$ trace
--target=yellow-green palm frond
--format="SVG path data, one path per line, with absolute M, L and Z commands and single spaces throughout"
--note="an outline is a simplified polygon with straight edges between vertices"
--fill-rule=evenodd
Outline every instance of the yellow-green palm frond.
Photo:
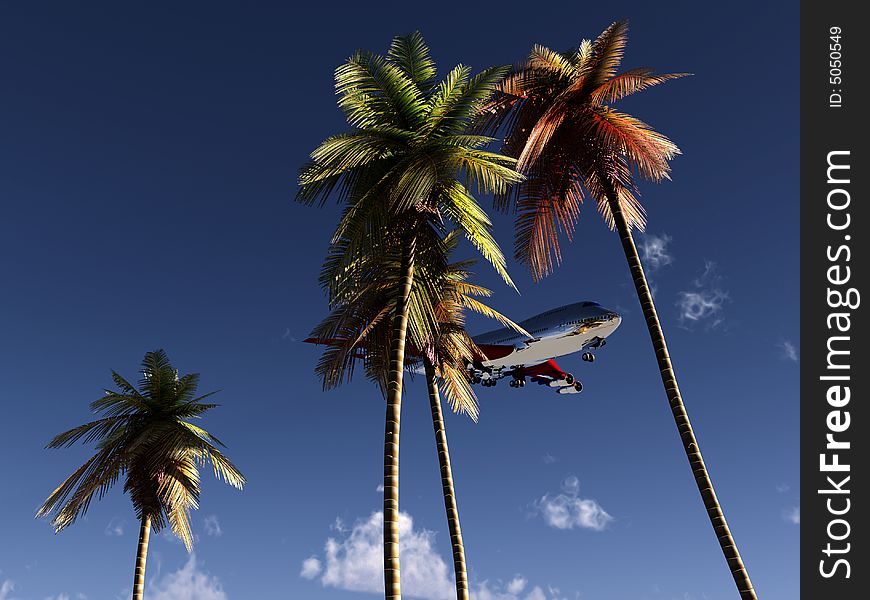
M 146 353 L 142 363 L 142 377 L 138 389 L 117 373 L 111 372 L 118 390 L 106 390 L 105 395 L 91 404 L 93 410 L 108 415 L 57 435 L 48 443 L 51 448 L 67 447 L 79 441 L 96 444 L 97 452 L 53 491 L 37 512 L 37 518 L 54 514 L 53 521 L 56 531 L 64 529 L 86 513 L 92 500 L 104 496 L 120 478 L 124 477 L 124 491 L 129 494 L 138 519 L 150 517 L 153 528 L 158 531 L 168 522 L 190 550 L 192 540 L 189 525 L 189 511 L 197 508 L 200 490 L 198 467 L 210 462 L 216 476 L 241 490 L 245 481 L 243 475 L 215 445 L 224 445 L 214 435 L 186 421 L 198 418 L 218 405 L 204 401 L 215 392 L 197 396 L 199 374 L 179 375 L 163 350 Z
M 550 71 L 566 82 L 573 81 L 576 75 L 575 66 L 570 59 L 560 53 L 538 44 L 535 44 L 528 58 L 528 67 L 535 69 L 542 69 Z
M 462 414 L 466 414 L 476 423 L 479 417 L 479 407 L 476 396 L 469 380 L 467 371 L 448 362 L 443 362 L 438 370 L 440 385 L 442 391 L 453 411 Z
M 426 89 L 436 75 L 436 69 L 435 64 L 431 57 L 430 51 L 422 35 L 418 30 L 407 35 L 395 37 L 392 42 L 388 54 L 389 59 L 403 70 L 406 75 L 421 89 Z

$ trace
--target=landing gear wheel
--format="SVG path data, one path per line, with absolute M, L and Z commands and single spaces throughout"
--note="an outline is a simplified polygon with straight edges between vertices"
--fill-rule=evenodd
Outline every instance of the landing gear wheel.
M 595 358 L 595 355 L 590 352 L 586 352 L 582 354 L 582 360 L 586 361 L 587 362 L 594 362 Z
M 509 382 L 510 387 L 518 387 L 518 383 L 517 380 L 513 380 Z
M 567 385 L 569 385 L 573 384 L 575 380 L 573 375 L 571 374 L 566 374 L 565 379 L 564 379 Z
M 577 392 L 578 393 L 582 392 L 583 388 L 583 386 L 581 382 L 578 381 L 574 383 L 574 387 Z
M 525 379 L 522 379 L 518 381 L 519 388 L 520 387 L 525 387 L 526 383 Z

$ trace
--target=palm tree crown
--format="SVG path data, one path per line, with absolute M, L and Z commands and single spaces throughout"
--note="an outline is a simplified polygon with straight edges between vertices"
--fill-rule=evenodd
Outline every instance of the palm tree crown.
M 509 185 L 522 179 L 514 170 L 515 160 L 483 149 L 493 138 L 468 134 L 468 130 L 508 69 L 503 67 L 490 68 L 473 77 L 469 66 L 457 65 L 440 83 L 435 81 L 436 69 L 422 36 L 418 32 L 394 39 L 386 57 L 362 51 L 354 54 L 335 71 L 336 90 L 351 131 L 327 138 L 311 155 L 311 161 L 300 171 L 297 200 L 306 203 L 324 202 L 332 193 L 347 206 L 332 241 L 330 276 L 338 278 L 351 261 L 366 253 L 398 244 L 405 245 L 426 226 L 442 233 L 444 219 L 452 220 L 506 281 L 510 282 L 501 251 L 492 236 L 490 219 L 477 203 L 472 193 L 505 193 Z
M 240 490 L 245 482 L 244 477 L 216 446 L 223 444 L 211 434 L 190 422 L 219 405 L 202 402 L 214 392 L 196 397 L 199 374 L 178 375 L 163 349 L 146 353 L 142 363 L 142 378 L 137 389 L 115 371 L 111 372 L 117 390 L 105 390 L 105 395 L 90 404 L 93 411 L 103 413 L 103 417 L 60 434 L 49 442 L 48 448 L 68 447 L 79 441 L 96 443 L 97 452 L 60 485 L 48 498 L 38 512 L 38 518 L 55 512 L 52 522 L 58 532 L 72 524 L 85 513 L 95 495 L 101 499 L 120 477 L 124 477 L 124 491 L 129 494 L 139 521 L 149 521 L 156 532 L 168 524 L 189 550 L 192 546 L 190 511 L 198 507 L 200 488 L 198 467 L 210 462 L 216 476 Z
M 644 211 L 637 198 L 634 173 L 656 182 L 669 177 L 669 162 L 679 151 L 676 145 L 642 121 L 612 108 L 613 104 L 624 97 L 686 74 L 654 74 L 650 68 L 633 69 L 617 74 L 627 40 L 627 23 L 615 22 L 594 41 L 583 40 L 578 48 L 561 53 L 539 45 L 534 47 L 527 61 L 512 71 L 500 86 L 500 93 L 487 107 L 483 129 L 494 131 L 507 124 L 504 152 L 518 158 L 518 169 L 527 176 L 524 182 L 496 198 L 501 208 L 515 200 L 517 210 L 516 257 L 528 266 L 536 279 L 548 275 L 561 260 L 559 231 L 571 238 L 584 196 L 591 196 L 610 227 L 614 227 L 610 198 L 617 198 L 629 227 L 644 228 Z

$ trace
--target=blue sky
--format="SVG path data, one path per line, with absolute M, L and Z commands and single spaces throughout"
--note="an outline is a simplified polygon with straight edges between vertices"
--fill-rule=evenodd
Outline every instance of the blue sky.
M 760 596 L 772 600 L 798 596 L 798 8 L 796 3 L 472 3 L 317 3 L 292 9 L 289 4 L 196 3 L 135 5 L 0 2 L 0 202 L 0 376 L 3 380 L 0 446 L 0 600 L 110 599 L 130 594 L 137 523 L 120 487 L 92 507 L 86 518 L 58 536 L 32 515 L 47 493 L 89 455 L 87 446 L 58 452 L 41 449 L 50 437 L 89 418 L 87 405 L 110 382 L 110 368 L 133 377 L 144 352 L 163 347 L 183 372 L 201 372 L 204 390 L 221 389 L 220 403 L 204 424 L 227 442 L 250 484 L 242 494 L 207 477 L 201 510 L 194 515 L 195 557 L 168 536 L 154 537 L 147 565 L 150 599 L 372 599 L 371 555 L 377 552 L 384 410 L 378 392 L 363 380 L 325 394 L 312 372 L 318 351 L 299 342 L 326 311 L 316 279 L 337 209 L 316 210 L 293 204 L 296 170 L 320 139 L 345 127 L 332 92 L 332 69 L 359 47 L 383 52 L 392 36 L 421 28 L 443 73 L 460 61 L 477 68 L 520 60 L 536 41 L 560 49 L 595 35 L 615 18 L 631 19 L 631 37 L 624 66 L 696 73 L 623 102 L 621 106 L 670 136 L 684 151 L 673 163 L 673 182 L 641 188 L 649 216 L 648 235 L 640 238 L 683 393 L 723 507 Z M 472 584 L 476 600 L 726 599 L 736 595 L 680 446 L 618 241 L 589 206 L 559 272 L 537 285 L 514 263 L 511 270 L 522 295 L 509 290 L 482 264 L 477 281 L 498 290 L 491 303 L 517 320 L 572 301 L 591 299 L 622 312 L 625 320 L 593 366 L 571 357 L 561 363 L 585 382 L 584 395 L 561 397 L 542 387 L 482 389 L 480 423 L 448 414 L 447 425 Z M 420 379 L 408 385 L 402 423 L 401 483 L 407 596 L 439 598 L 449 592 L 449 549 L 431 423 Z M 495 234 L 510 253 L 511 219 L 498 215 Z M 429 566 L 413 580 L 410 564 Z M 492 327 L 476 319 L 473 331 Z

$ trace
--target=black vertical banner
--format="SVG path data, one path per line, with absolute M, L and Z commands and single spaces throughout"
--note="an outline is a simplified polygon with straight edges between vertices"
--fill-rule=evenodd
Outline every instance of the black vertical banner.
M 801 199 L 801 593 L 807 598 L 863 599 L 870 597 L 870 562 L 867 551 L 870 540 L 867 528 L 870 440 L 868 401 L 870 370 L 866 349 L 870 343 L 866 314 L 870 306 L 870 290 L 866 285 L 870 259 L 867 252 L 867 239 L 870 235 L 870 216 L 867 180 L 870 176 L 867 133 L 870 104 L 866 91 L 870 55 L 868 23 L 858 15 L 862 3 L 814 0 L 801 2 L 801 106 Z

